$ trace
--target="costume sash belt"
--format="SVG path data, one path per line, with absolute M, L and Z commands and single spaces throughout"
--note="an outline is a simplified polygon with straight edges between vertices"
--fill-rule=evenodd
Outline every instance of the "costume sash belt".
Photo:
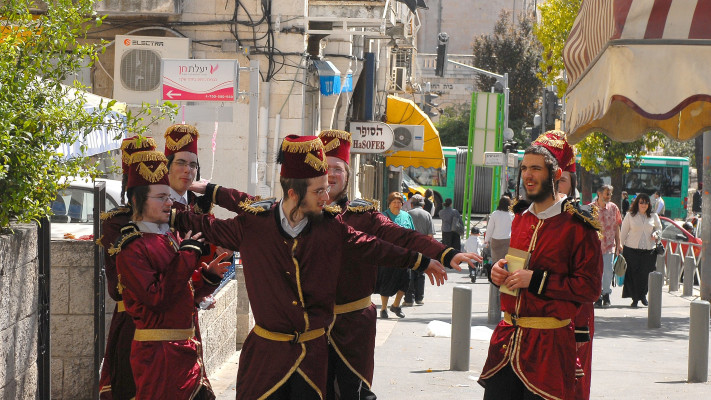
M 186 329 L 136 329 L 133 340 L 138 341 L 174 341 L 189 340 L 195 336 L 195 329 L 194 327 Z
M 514 326 L 537 329 L 558 329 L 569 325 L 571 321 L 570 319 L 562 320 L 552 317 L 522 317 L 512 316 L 509 312 L 504 312 L 504 321 Z
M 334 314 L 343 314 L 367 308 L 372 304 L 370 295 L 361 299 L 348 303 L 341 305 L 335 305 L 334 310 Z
M 115 304 L 117 304 L 117 312 L 125 312 L 125 306 L 123 301 L 119 301 Z
M 288 334 L 269 331 L 255 324 L 253 331 L 256 335 L 269 340 L 285 342 L 300 343 L 319 338 L 325 334 L 325 329 L 321 328 L 307 331 L 302 333 L 296 332 L 293 334 Z

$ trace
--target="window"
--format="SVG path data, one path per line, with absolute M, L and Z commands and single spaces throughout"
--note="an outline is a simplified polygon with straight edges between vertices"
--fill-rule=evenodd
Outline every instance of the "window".
M 446 169 L 415 167 L 411 166 L 407 168 L 406 173 L 417 185 L 424 186 L 446 186 L 447 178 L 447 173 Z
M 629 193 L 645 193 L 651 196 L 655 191 L 659 190 L 662 196 L 675 197 L 681 197 L 681 187 L 682 167 L 639 167 L 631 170 L 624 178 L 624 188 Z
M 94 197 L 93 190 L 69 186 L 70 187 L 59 193 L 54 201 L 50 206 L 54 214 L 51 219 L 51 222 L 68 223 L 93 223 L 93 211 Z M 109 195 L 106 195 L 105 210 L 109 210 L 119 206 Z

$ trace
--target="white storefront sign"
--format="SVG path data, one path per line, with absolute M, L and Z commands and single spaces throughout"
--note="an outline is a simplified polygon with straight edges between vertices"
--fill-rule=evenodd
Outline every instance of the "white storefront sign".
M 350 127 L 352 143 L 351 148 L 351 153 L 383 153 L 391 148 L 393 142 L 393 131 L 391 127 L 384 123 L 378 122 L 351 122 Z

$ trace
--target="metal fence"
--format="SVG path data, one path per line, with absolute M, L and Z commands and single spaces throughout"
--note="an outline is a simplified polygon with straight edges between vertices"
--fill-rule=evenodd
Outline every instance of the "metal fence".
M 656 270 L 664 274 L 665 281 L 669 286 L 669 291 L 678 291 L 680 286 L 683 285 L 683 296 L 689 296 L 693 295 L 693 287 L 700 284 L 701 280 L 700 270 L 702 259 L 701 245 L 693 243 L 668 240 L 665 247 L 665 254 L 657 256 Z M 692 276 L 694 279 L 686 279 L 687 276 Z

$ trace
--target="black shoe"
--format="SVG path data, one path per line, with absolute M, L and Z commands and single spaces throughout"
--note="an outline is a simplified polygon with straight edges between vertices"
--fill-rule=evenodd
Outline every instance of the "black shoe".
M 424 303 L 424 301 L 422 300 L 417 301 L 416 299 L 416 304 L 419 305 L 423 305 Z
M 633 308 L 637 308 L 638 306 L 638 301 L 636 300 L 632 302 L 631 307 Z
M 388 310 L 382 309 L 380 312 L 380 317 L 383 319 L 388 319 L 389 317 L 387 311 Z
M 603 304 L 603 302 L 602 298 L 599 298 L 594 304 L 594 308 L 602 308 Z
M 404 318 L 405 316 L 405 315 L 402 311 L 401 307 L 390 306 L 390 311 L 392 312 L 400 318 Z M 382 311 L 381 314 L 382 316 Z
M 610 299 L 609 294 L 604 294 L 602 297 L 602 304 L 603 308 L 606 308 L 611 306 L 611 302 Z
M 477 277 L 475 276 L 470 276 L 471 283 L 476 283 Z
M 648 302 L 646 298 L 642 298 L 641 301 L 641 302 L 644 306 L 648 306 Z
M 411 302 L 403 302 L 401 305 L 401 307 L 412 307 L 413 305 L 413 303 Z

